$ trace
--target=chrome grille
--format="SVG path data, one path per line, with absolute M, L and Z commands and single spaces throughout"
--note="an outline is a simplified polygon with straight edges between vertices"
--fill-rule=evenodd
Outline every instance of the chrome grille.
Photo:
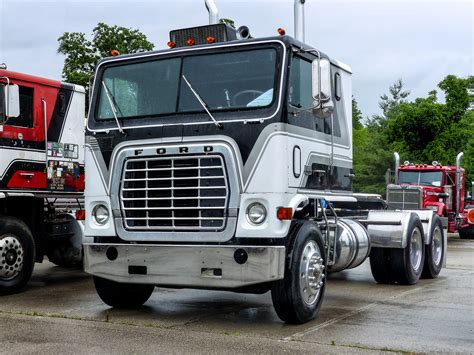
M 421 188 L 405 188 L 398 186 L 389 186 L 387 190 L 387 201 L 389 209 L 399 209 L 403 210 L 410 209 L 422 209 L 422 192 Z
M 216 155 L 196 155 L 164 157 L 136 158 L 130 158 L 125 160 L 120 189 L 120 201 L 125 228 L 129 230 L 144 231 L 218 231 L 224 229 L 226 220 L 226 212 L 229 196 L 228 180 L 224 163 L 222 156 Z

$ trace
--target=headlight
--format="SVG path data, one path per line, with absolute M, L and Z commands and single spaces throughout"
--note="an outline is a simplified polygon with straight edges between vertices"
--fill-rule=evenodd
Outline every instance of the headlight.
M 109 212 L 108 208 L 104 205 L 102 204 L 98 204 L 93 208 L 92 215 L 94 222 L 99 225 L 104 225 L 108 222 L 109 218 Z
M 250 223 L 256 225 L 262 224 L 266 218 L 267 214 L 267 212 L 265 208 L 261 203 L 256 202 L 249 205 L 246 212 L 247 218 Z

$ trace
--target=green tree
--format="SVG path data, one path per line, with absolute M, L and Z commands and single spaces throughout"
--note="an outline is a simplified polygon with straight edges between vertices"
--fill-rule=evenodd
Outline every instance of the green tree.
M 220 18 L 219 21 L 219 23 L 228 25 L 229 26 L 235 29 L 235 21 L 231 19 L 225 18 Z
M 87 39 L 85 33 L 75 32 L 65 32 L 58 40 L 59 44 L 58 49 L 58 53 L 65 55 L 65 60 L 63 68 L 62 77 L 66 81 L 84 86 L 88 93 L 89 82 L 94 74 L 95 68 L 98 61 L 103 58 L 111 55 L 113 50 L 118 51 L 119 54 L 123 54 L 134 53 L 153 50 L 154 46 L 143 33 L 136 29 L 127 28 L 115 25 L 111 26 L 104 23 L 98 23 L 93 30 L 91 40 Z
M 397 106 L 390 109 L 387 113 L 388 118 L 385 133 L 387 142 L 390 142 L 391 149 L 400 152 L 402 158 L 414 162 L 427 163 L 436 160 L 445 165 L 453 165 L 457 154 L 463 150 L 465 154 L 463 162 L 469 180 L 474 179 L 473 163 L 474 129 L 474 112 L 468 111 L 469 101 L 467 90 L 467 85 L 471 78 L 464 79 L 449 75 L 437 85 L 443 90 L 447 103 L 438 103 L 436 91 L 431 91 L 427 98 L 418 98 L 412 102 L 402 102 Z

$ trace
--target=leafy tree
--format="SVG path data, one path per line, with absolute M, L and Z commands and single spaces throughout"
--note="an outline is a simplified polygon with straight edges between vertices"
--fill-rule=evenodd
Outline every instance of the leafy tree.
M 57 52 L 65 55 L 65 60 L 62 75 L 63 79 L 69 82 L 84 86 L 88 92 L 89 83 L 94 73 L 97 62 L 101 59 L 111 55 L 113 50 L 118 51 L 119 54 L 123 54 L 134 53 L 153 50 L 154 46 L 153 43 L 149 42 L 146 36 L 138 30 L 119 26 L 111 26 L 104 23 L 99 23 L 94 28 L 92 34 L 92 40 L 88 40 L 85 33 L 75 32 L 65 32 L 58 40 L 59 44 Z
M 225 18 L 221 18 L 219 19 L 219 23 L 223 24 L 222 23 L 227 25 L 235 29 L 235 21 L 231 19 Z
M 409 96 L 410 92 L 403 90 L 403 84 L 402 79 L 397 79 L 393 85 L 389 87 L 390 97 L 386 94 L 384 94 L 380 97 L 381 101 L 379 102 L 379 106 L 382 110 L 385 117 L 387 117 L 387 115 L 391 110 L 395 108 L 402 103 L 406 101 L 404 100 Z

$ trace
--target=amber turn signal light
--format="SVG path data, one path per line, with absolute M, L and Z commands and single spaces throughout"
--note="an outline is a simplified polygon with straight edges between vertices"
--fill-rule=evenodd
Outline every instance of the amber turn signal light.
M 80 209 L 82 210 L 77 210 L 75 214 L 76 220 L 80 220 L 81 221 L 85 220 L 85 210 Z
M 469 222 L 474 224 L 474 209 L 470 209 L 468 212 L 468 218 Z
M 277 218 L 280 220 L 291 220 L 293 216 L 293 212 L 292 208 L 288 207 L 279 207 L 277 211 Z

